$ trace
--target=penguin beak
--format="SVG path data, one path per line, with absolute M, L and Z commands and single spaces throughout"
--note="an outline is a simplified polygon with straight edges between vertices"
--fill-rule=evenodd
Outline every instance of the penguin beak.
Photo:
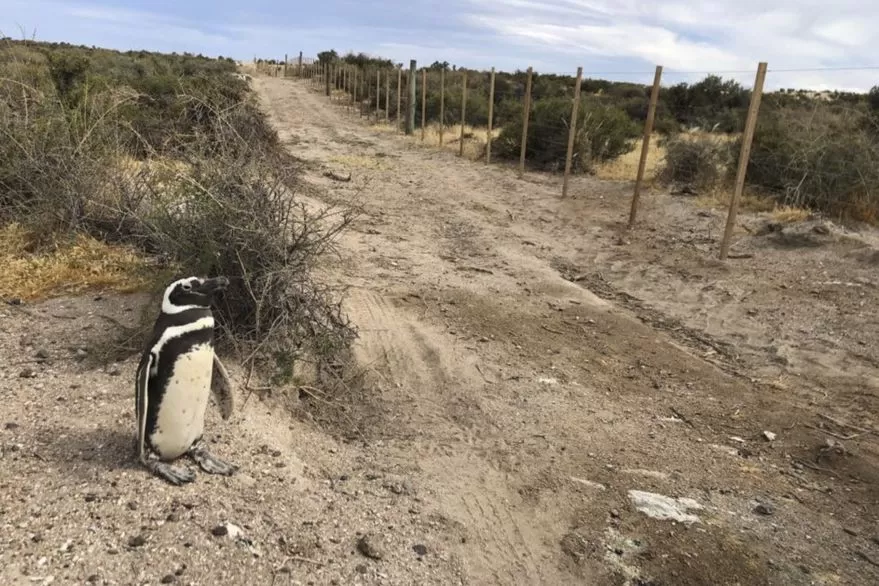
M 229 279 L 223 276 L 213 278 L 204 280 L 202 284 L 199 287 L 199 292 L 205 295 L 213 295 L 218 292 L 223 291 L 229 286 Z

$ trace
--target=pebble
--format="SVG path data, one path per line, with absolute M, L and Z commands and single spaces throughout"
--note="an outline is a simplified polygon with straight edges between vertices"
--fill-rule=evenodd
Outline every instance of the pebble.
M 774 514 L 775 510 L 774 506 L 769 503 L 759 503 L 753 510 L 757 513 L 763 515 L 769 516 Z
M 146 544 L 146 539 L 141 535 L 131 537 L 128 541 L 128 545 L 133 548 L 142 546 Z
M 36 374 L 33 370 L 29 368 L 25 368 L 19 373 L 19 377 L 24 379 L 31 378 L 35 378 Z
M 413 546 L 413 550 L 417 555 L 422 556 L 426 555 L 428 551 L 426 546 L 422 544 L 417 544 Z
M 360 553 L 369 558 L 379 560 L 383 558 L 383 554 L 380 550 L 375 542 L 375 538 L 365 533 L 357 542 L 357 548 Z
M 228 534 L 228 529 L 226 525 L 219 525 L 214 527 L 211 531 L 212 535 L 217 536 L 215 537 L 220 537 L 224 536 Z
M 160 583 L 165 584 L 170 584 L 175 583 L 177 579 L 175 575 L 171 574 L 167 574 L 161 578 Z

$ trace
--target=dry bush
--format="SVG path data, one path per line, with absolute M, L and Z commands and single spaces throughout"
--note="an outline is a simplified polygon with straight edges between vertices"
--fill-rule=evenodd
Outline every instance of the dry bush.
M 839 218 L 875 222 L 879 221 L 879 128 L 867 113 L 852 107 L 824 104 L 816 102 L 806 107 L 778 107 L 770 103 L 762 109 L 751 152 L 747 177 L 748 183 L 768 191 L 783 205 L 818 210 Z
M 261 366 L 279 381 L 289 379 L 298 363 L 309 360 L 320 374 L 339 374 L 357 331 L 342 312 L 338 292 L 318 282 L 313 271 L 333 248 L 334 239 L 353 219 L 353 211 L 322 208 L 308 203 L 297 193 L 298 165 L 283 149 L 252 95 L 238 93 L 243 88 L 224 72 L 178 83 L 161 100 L 122 84 L 96 81 L 82 72 L 89 68 L 75 54 L 59 58 L 1 61 L 0 92 L 0 221 L 23 226 L 5 249 L 11 266 L 34 270 L 34 288 L 58 286 L 57 274 L 76 284 L 112 284 L 121 271 L 141 271 L 144 254 L 158 260 L 139 282 L 158 292 L 174 277 L 226 275 L 232 282 L 216 312 L 222 348 L 235 349 L 247 367 Z M 132 248 L 106 247 L 101 242 L 133 248 L 138 254 L 99 262 L 93 254 Z M 146 331 L 124 333 L 120 340 L 130 339 L 129 352 L 138 351 Z M 28 256 L 21 255 L 21 233 L 27 233 Z M 85 277 L 97 268 L 107 278 Z M 155 82 L 166 88 L 168 80 L 159 75 Z
M 664 141 L 665 155 L 664 163 L 657 175 L 657 179 L 662 183 L 688 187 L 703 191 L 710 191 L 719 187 L 726 181 L 732 158 L 731 143 L 725 135 L 709 133 L 701 133 L 694 135 L 679 133 Z

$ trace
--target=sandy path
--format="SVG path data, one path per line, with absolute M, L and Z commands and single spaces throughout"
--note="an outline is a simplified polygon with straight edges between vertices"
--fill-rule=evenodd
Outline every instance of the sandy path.
M 242 466 L 230 479 L 200 476 L 194 484 L 175 489 L 149 477 L 132 459 L 134 357 L 106 373 L 75 359 L 112 325 L 104 316 L 131 323 L 144 300 L 136 296 L 62 299 L 29 307 L 0 307 L 0 579 L 1 584 L 666 584 L 866 584 L 879 582 L 879 484 L 877 434 L 836 425 L 821 414 L 866 430 L 877 430 L 877 258 L 865 235 L 800 235 L 809 245 L 796 245 L 777 233 L 741 237 L 734 250 L 755 256 L 722 265 L 711 259 L 721 217 L 660 193 L 647 196 L 640 229 L 621 240 L 618 232 L 628 202 L 629 186 L 578 178 L 570 186 L 578 198 L 560 201 L 558 177 L 515 174 L 426 149 L 364 122 L 298 82 L 256 77 L 254 84 L 283 140 L 304 162 L 309 197 L 330 202 L 359 202 L 367 212 L 340 241 L 341 258 L 325 269 L 329 278 L 349 286 L 348 309 L 361 331 L 357 357 L 369 368 L 368 384 L 328 404 L 284 391 L 247 401 L 227 424 L 211 411 L 207 432 L 218 454 Z M 630 489 L 695 499 L 703 506 L 694 525 L 650 518 L 631 504 Z M 211 530 L 228 521 L 242 527 L 246 540 L 214 535 Z M 356 549 L 364 533 L 380 549 L 382 559 L 370 559 Z M 353 172 L 349 184 L 324 178 L 325 166 Z M 761 219 L 745 215 L 742 222 L 756 230 Z
M 761 298 L 759 321 L 746 302 L 729 303 L 730 292 L 748 287 L 750 296 L 767 295 L 778 283 L 755 284 L 748 266 L 736 275 L 695 246 L 656 258 L 657 236 L 683 241 L 702 237 L 694 223 L 719 222 L 720 218 L 698 214 L 689 204 L 656 197 L 641 214 L 667 223 L 671 238 L 650 225 L 621 245 L 617 232 L 627 201 L 628 187 L 580 178 L 571 185 L 577 200 L 559 201 L 557 179 L 533 174 L 519 180 L 504 168 L 489 168 L 417 146 L 396 135 L 370 128 L 357 116 L 301 84 L 263 78 L 256 85 L 281 134 L 312 169 L 308 179 L 330 200 L 363 202 L 368 216 L 343 240 L 344 258 L 335 276 L 353 287 L 348 310 L 364 330 L 360 348 L 363 359 L 381 365 L 378 389 L 368 402 L 384 414 L 365 434 L 382 445 L 383 458 L 404 460 L 435 497 L 442 513 L 467 530 L 468 540 L 456 551 L 473 583 L 567 583 L 575 577 L 602 581 L 617 564 L 645 565 L 645 573 L 678 583 L 764 583 L 802 583 L 804 566 L 875 575 L 875 568 L 854 557 L 834 516 L 842 506 L 846 523 L 857 523 L 860 506 L 876 500 L 876 442 L 866 441 L 849 465 L 861 470 L 857 487 L 865 492 L 846 503 L 824 502 L 819 493 L 802 495 L 807 470 L 800 467 L 789 474 L 791 452 L 800 457 L 826 438 L 802 428 L 790 431 L 791 417 L 814 421 L 814 399 L 831 379 L 835 390 L 860 392 L 860 399 L 875 408 L 876 372 L 875 347 L 863 352 L 866 328 L 860 329 L 861 349 L 849 352 L 843 341 L 826 339 L 821 369 L 807 359 L 813 340 L 786 343 L 788 368 L 780 370 L 770 342 L 780 336 L 766 317 L 787 301 L 793 314 L 815 311 L 800 300 Z M 629 488 L 697 498 L 712 509 L 710 526 L 657 541 L 655 532 L 680 531 L 651 521 L 626 504 Z M 605 559 L 606 547 L 616 532 L 650 542 L 647 560 Z M 873 267 L 849 259 L 845 277 L 862 281 L 872 300 L 876 296 Z M 861 245 L 844 244 L 804 259 L 790 273 L 828 262 Z M 772 520 L 751 513 L 755 501 L 767 498 L 784 502 Z M 326 164 L 353 172 L 351 184 L 333 183 L 318 172 Z M 783 251 L 767 250 L 753 268 L 790 265 Z M 799 393 L 781 392 L 778 376 L 797 377 Z M 843 409 L 842 418 L 873 425 L 869 415 Z M 772 445 L 760 437 L 765 428 L 786 436 Z M 864 311 L 844 320 L 876 320 Z M 846 565 L 827 552 L 845 550 Z M 563 277 L 573 272 L 582 277 L 580 286 Z M 768 538 L 784 525 L 786 539 Z M 698 554 L 703 563 L 691 564 L 685 556 Z M 577 478 L 603 483 L 604 491 Z M 830 342 L 839 356 L 826 355 Z M 823 326 L 813 313 L 811 327 Z

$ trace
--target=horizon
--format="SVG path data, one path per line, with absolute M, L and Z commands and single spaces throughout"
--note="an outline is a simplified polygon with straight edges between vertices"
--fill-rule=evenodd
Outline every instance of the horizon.
M 687 0 L 663 0 L 653 4 L 616 3 L 605 0 L 449 0 L 438 7 L 426 0 L 392 1 L 379 8 L 348 0 L 329 0 L 318 9 L 286 5 L 274 0 L 253 0 L 244 11 L 230 1 L 175 3 L 165 0 L 100 0 L 62 3 L 55 0 L 10 0 L 0 17 L 0 35 L 16 39 L 66 43 L 126 51 L 141 50 L 222 56 L 249 63 L 255 58 L 272 59 L 315 57 L 319 52 L 333 49 L 340 55 L 360 52 L 406 65 L 414 58 L 420 67 L 442 60 L 467 69 L 515 71 L 533 67 L 536 73 L 574 75 L 581 65 L 584 78 L 652 84 L 655 65 L 663 65 L 662 84 L 693 83 L 712 73 L 751 88 L 759 60 L 769 63 L 765 90 L 852 91 L 862 93 L 879 84 L 879 66 L 864 59 L 879 34 L 868 23 L 879 21 L 879 7 L 863 0 L 841 0 L 831 20 L 825 17 L 823 3 L 780 0 L 767 10 L 755 0 L 718 0 L 709 4 Z

